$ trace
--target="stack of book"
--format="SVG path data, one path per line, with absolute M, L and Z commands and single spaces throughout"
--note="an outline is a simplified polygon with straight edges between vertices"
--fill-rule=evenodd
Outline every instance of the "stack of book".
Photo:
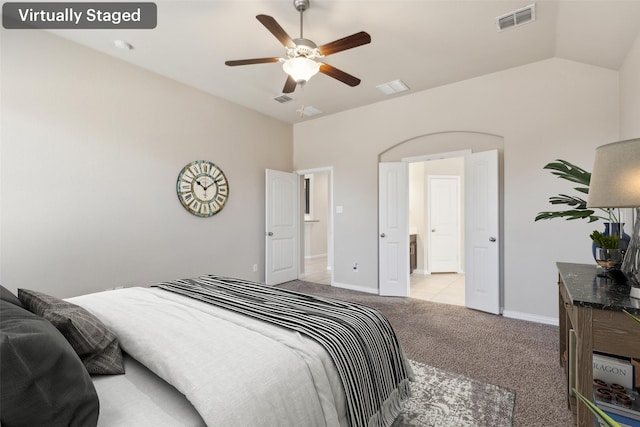
M 596 405 L 623 426 L 640 427 L 640 395 L 636 388 L 636 367 L 629 358 L 623 358 L 594 351 L 593 358 L 593 373 L 594 383 L 593 394 Z

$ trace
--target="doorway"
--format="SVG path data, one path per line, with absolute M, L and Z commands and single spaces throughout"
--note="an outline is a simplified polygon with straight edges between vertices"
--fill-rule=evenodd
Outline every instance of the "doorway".
M 302 250 L 301 274 L 300 278 L 310 282 L 328 285 L 332 285 L 332 208 L 332 168 L 321 168 L 305 171 L 298 171 L 302 181 L 302 219 L 303 225 L 301 230 Z
M 440 303 L 465 306 L 464 243 L 464 231 L 462 226 L 464 219 L 464 155 L 448 158 L 409 162 L 409 225 L 410 233 L 416 242 L 415 249 L 417 253 L 414 270 L 410 275 L 410 297 Z
M 490 149 L 485 151 L 472 152 L 468 149 L 464 159 L 465 195 L 464 200 L 465 212 L 465 243 L 464 247 L 465 261 L 465 307 L 497 314 L 501 314 L 503 297 L 501 261 L 503 257 L 500 239 L 502 200 L 500 158 L 499 149 Z M 395 150 L 391 149 L 380 155 L 378 195 L 379 205 L 379 294 L 391 296 L 408 296 L 410 292 L 409 267 L 410 236 L 409 219 L 408 177 L 408 164 L 415 161 L 430 159 L 456 157 L 460 155 L 456 152 L 413 157 L 402 156 L 399 161 L 390 161 L 386 159 Z M 487 137 L 493 142 L 503 141 L 500 137 L 480 134 L 480 139 Z

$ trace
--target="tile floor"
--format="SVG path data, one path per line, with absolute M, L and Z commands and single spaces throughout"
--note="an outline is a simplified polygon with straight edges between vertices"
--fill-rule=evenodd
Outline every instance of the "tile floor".
M 315 283 L 330 285 L 331 281 L 331 272 L 327 268 L 327 261 L 326 257 L 320 257 L 309 259 L 305 259 L 305 275 L 304 280 Z
M 465 275 L 453 273 L 436 273 L 428 275 L 422 275 L 414 272 L 410 277 L 410 297 L 440 303 L 465 306 Z
M 447 273 L 440 273 L 428 275 L 422 275 L 414 272 L 410 277 L 410 296 L 413 298 L 427 300 L 433 302 L 465 306 L 465 278 L 464 274 Z M 305 276 L 304 280 L 311 282 L 330 285 L 331 277 L 330 272 L 326 268 L 326 257 L 319 257 L 305 260 Z

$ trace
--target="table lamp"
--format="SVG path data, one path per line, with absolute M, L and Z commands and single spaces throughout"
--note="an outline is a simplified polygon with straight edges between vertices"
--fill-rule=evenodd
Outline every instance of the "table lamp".
M 587 203 L 587 207 L 612 208 L 634 208 L 634 223 L 630 243 L 625 253 L 621 269 L 631 286 L 630 296 L 640 299 L 640 138 L 636 138 L 617 142 L 601 146 L 596 149 L 595 161 L 591 177 Z

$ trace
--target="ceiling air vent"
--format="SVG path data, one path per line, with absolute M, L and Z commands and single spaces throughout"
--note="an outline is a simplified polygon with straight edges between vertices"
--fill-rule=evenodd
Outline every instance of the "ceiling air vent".
M 501 31 L 531 22 L 535 20 L 535 3 L 525 7 L 503 15 L 496 18 L 496 24 L 499 31 Z
M 284 94 L 283 94 L 272 99 L 280 103 L 285 103 L 290 101 L 294 98 L 292 98 Z

